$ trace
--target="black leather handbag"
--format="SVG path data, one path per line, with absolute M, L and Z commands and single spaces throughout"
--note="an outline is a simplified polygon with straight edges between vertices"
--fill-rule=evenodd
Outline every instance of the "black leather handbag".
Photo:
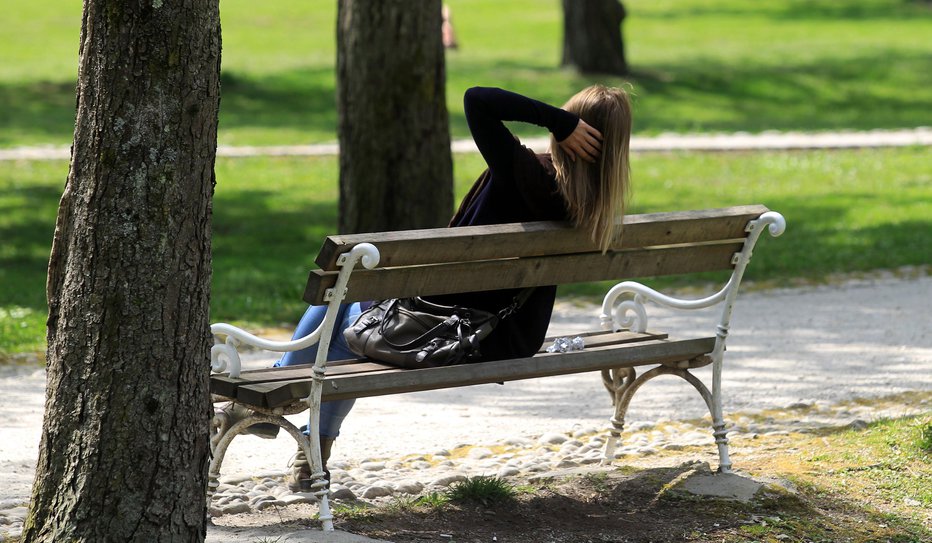
M 346 343 L 355 354 L 404 368 L 412 369 L 442 366 L 467 362 L 479 356 L 480 342 L 488 336 L 499 322 L 516 311 L 530 295 L 533 289 L 525 289 L 516 296 L 511 305 L 496 313 L 476 309 L 436 304 L 419 297 L 389 299 L 376 303 L 359 315 L 354 324 L 343 331 Z

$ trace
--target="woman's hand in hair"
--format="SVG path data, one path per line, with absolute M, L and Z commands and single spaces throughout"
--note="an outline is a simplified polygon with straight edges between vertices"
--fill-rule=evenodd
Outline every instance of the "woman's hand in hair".
M 558 143 L 574 162 L 577 156 L 588 162 L 595 162 L 601 151 L 601 142 L 602 136 L 600 132 L 581 119 L 579 119 L 576 127 L 570 135 Z

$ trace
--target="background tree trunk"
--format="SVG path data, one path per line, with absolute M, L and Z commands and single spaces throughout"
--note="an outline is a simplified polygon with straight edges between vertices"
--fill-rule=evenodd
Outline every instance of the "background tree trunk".
M 582 72 L 624 75 L 628 73 L 621 30 L 621 25 L 626 13 L 622 3 L 617 0 L 563 0 L 564 18 L 564 43 L 562 65 L 575 67 Z
M 340 0 L 338 9 L 337 56 L 340 161 L 340 233 L 351 233 L 444 226 L 451 218 L 453 202 L 452 162 L 445 90 L 445 65 L 441 31 L 441 0 L 426 0 L 413 3 L 408 0 Z
M 205 534 L 205 496 L 210 404 L 208 389 L 210 254 L 210 225 L 219 99 L 220 34 L 218 0 L 85 0 L 81 36 L 76 126 L 69 174 L 60 205 L 48 274 L 48 384 L 44 426 L 31 505 L 23 536 L 26 542 L 170 541 L 203 541 Z

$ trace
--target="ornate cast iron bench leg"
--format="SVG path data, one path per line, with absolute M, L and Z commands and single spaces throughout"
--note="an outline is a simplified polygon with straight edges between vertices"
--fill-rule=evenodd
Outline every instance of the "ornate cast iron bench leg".
M 719 454 L 719 472 L 731 472 L 731 464 L 728 448 L 727 432 L 721 413 L 721 406 L 717 406 L 710 391 L 696 376 L 689 372 L 689 368 L 704 366 L 712 361 L 707 355 L 681 364 L 659 366 L 652 369 L 637 378 L 634 368 L 622 368 L 602 371 L 603 383 L 611 395 L 615 411 L 611 422 L 613 426 L 605 446 L 602 463 L 604 465 L 610 464 L 614 459 L 617 443 L 623 429 L 625 416 L 634 394 L 648 381 L 660 375 L 674 375 L 682 378 L 691 384 L 699 392 L 706 404 L 713 419 L 713 433 Z
M 290 415 L 301 413 L 306 410 L 306 405 L 302 402 L 285 408 L 277 409 L 273 412 L 255 412 L 231 425 L 226 413 L 216 413 L 212 419 L 212 423 L 210 443 L 212 456 L 209 468 L 209 475 L 207 493 L 208 512 L 213 497 L 219 485 L 220 468 L 228 448 L 235 437 L 254 424 L 259 423 L 271 423 L 283 428 L 299 444 L 309 459 L 312 444 L 312 440 L 293 424 L 284 417 Z
M 602 370 L 602 377 L 603 383 L 612 398 L 612 404 L 615 409 L 614 415 L 610 421 L 612 425 L 609 436 L 606 442 L 603 454 L 602 465 L 609 465 L 614 459 L 618 441 L 624 428 L 627 403 L 622 401 L 627 390 L 635 380 L 637 371 L 633 368 L 616 368 L 609 370 Z

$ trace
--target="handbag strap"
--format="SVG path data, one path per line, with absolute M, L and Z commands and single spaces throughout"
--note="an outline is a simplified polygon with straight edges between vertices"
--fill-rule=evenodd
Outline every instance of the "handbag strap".
M 528 287 L 521 290 L 513 299 L 511 304 L 499 311 L 498 315 L 499 321 L 508 317 L 520 309 L 533 293 L 536 289 L 536 287 Z

